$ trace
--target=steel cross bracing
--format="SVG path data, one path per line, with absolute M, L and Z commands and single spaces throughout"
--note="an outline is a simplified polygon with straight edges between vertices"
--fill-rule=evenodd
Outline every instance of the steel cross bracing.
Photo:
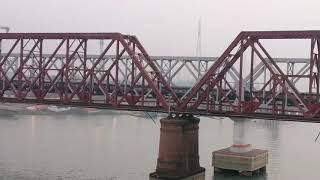
M 217 57 L 186 57 L 164 56 L 151 56 L 152 61 L 154 61 L 165 78 L 175 91 L 178 96 L 181 97 L 187 93 L 191 88 L 193 84 L 199 80 L 207 71 L 209 67 L 213 64 Z M 293 73 L 293 69 L 296 64 L 303 64 L 303 66 L 297 68 L 300 69 L 298 74 L 303 74 L 304 76 L 309 69 L 309 63 L 308 59 L 282 58 L 276 58 L 275 60 L 277 63 L 286 65 L 289 73 Z M 123 77 L 127 77 L 131 72 L 131 62 L 129 56 L 124 56 L 119 59 L 120 67 L 119 72 Z M 8 60 L 4 65 L 4 70 L 6 73 L 10 71 L 14 72 L 18 67 L 18 62 L 19 54 L 12 54 Z M 261 78 L 261 75 L 265 79 L 266 74 L 264 73 L 266 69 L 261 61 L 254 69 L 254 80 Z M 227 76 L 231 79 L 230 83 L 234 84 L 238 80 L 239 76 L 239 72 L 236 68 L 232 67 L 231 71 L 227 72 Z M 58 69 L 58 63 L 62 64 L 65 59 L 65 55 L 57 54 L 52 61 L 56 63 L 50 64 L 49 68 L 53 68 Z M 100 57 L 97 55 L 87 55 L 87 60 L 92 64 Z M 69 76 L 73 82 L 80 82 L 82 78 L 75 74 Z M 115 56 L 108 55 L 110 56 L 104 56 L 103 59 L 104 65 L 108 61 L 113 61 L 115 58 Z M 245 89 L 249 90 L 249 76 L 244 78 L 246 83 L 244 86 Z M 128 78 L 124 78 L 120 84 L 123 84 L 126 89 L 128 85 Z M 35 74 L 34 69 L 28 69 L 30 76 L 34 78 Z M 185 81 L 185 77 L 188 73 L 190 77 L 189 81 Z M 48 54 L 43 54 L 43 58 L 48 58 L 51 56 Z M 30 57 L 33 59 L 32 64 L 35 65 L 36 57 Z M 149 90 L 144 96 L 148 96 L 153 90 Z M 106 67 L 102 65 L 98 68 L 101 69 Z M 226 93 L 230 94 L 231 90 Z M 137 71 L 137 67 L 135 67 L 135 71 Z M 296 78 L 295 82 L 296 81 L 300 78 Z
M 139 102 L 135 109 L 148 108 L 162 108 L 165 110 L 169 110 L 169 105 L 162 93 L 158 90 L 161 85 L 177 104 L 179 100 L 175 93 L 164 78 L 158 68 L 150 58 L 143 47 L 135 36 L 127 36 L 117 33 L 79 33 L 57 34 L 20 34 L 10 33 L 8 34 L 0 34 L 0 38 L 3 44 L 8 46 L 1 49 L 1 56 L 0 67 L 2 84 L 0 94 L 3 101 L 18 102 L 34 102 L 98 106 L 113 107 L 130 107 L 135 105 Z M 107 42 L 107 46 L 104 50 L 94 61 L 87 58 L 87 54 L 92 51 L 94 54 L 96 41 L 101 39 Z M 131 66 L 131 71 L 124 75 L 120 65 L 122 56 L 131 57 L 126 60 L 126 66 Z M 110 59 L 103 58 L 109 53 L 116 56 Z M 151 91 L 152 96 L 145 96 L 146 91 Z M 45 52 L 51 53 L 49 56 L 44 56 Z M 17 52 L 18 56 L 13 54 Z
M 197 83 L 188 94 L 177 108 L 178 111 L 186 110 L 187 111 L 201 111 L 214 114 L 223 114 L 243 116 L 257 116 L 273 118 L 293 118 L 308 119 L 317 118 L 319 111 L 319 63 L 318 59 L 320 31 L 278 31 L 274 32 L 241 32 L 203 77 Z M 293 62 L 289 62 L 287 68 L 287 72 L 282 69 L 279 65 L 272 57 L 261 41 L 266 39 L 310 39 L 311 43 L 310 58 L 306 64 L 295 74 Z M 225 94 L 219 94 L 218 90 L 223 91 L 223 84 L 230 84 L 226 76 L 228 71 L 235 66 L 239 66 L 239 78 L 236 86 L 232 86 L 228 85 L 228 89 L 233 91 L 234 99 L 227 98 L 228 100 L 223 99 Z M 246 69 L 249 69 L 249 77 L 243 80 L 243 75 L 245 72 L 243 65 L 244 56 L 245 52 L 250 52 L 250 57 Z M 304 78 L 310 81 L 303 86 L 309 86 L 309 91 L 303 91 L 296 86 L 297 82 Z M 262 86 L 257 85 L 257 72 L 265 74 L 269 73 L 263 80 Z M 257 61 L 262 63 L 264 66 L 254 65 Z M 218 101 L 216 97 L 219 96 Z
M 1 100 L 11 102 L 27 102 L 98 107 L 137 110 L 217 115 L 250 116 L 272 118 L 298 118 L 311 119 L 317 117 L 319 112 L 318 43 L 319 31 L 298 31 L 294 32 L 241 32 L 220 58 L 200 57 L 171 57 L 149 56 L 136 37 L 123 35 L 116 33 L 25 34 L 0 34 L 2 43 L 0 67 L 1 85 Z M 310 58 L 272 58 L 259 39 L 282 39 L 295 38 L 310 39 L 311 43 Z M 104 52 L 100 53 L 99 40 L 105 41 L 106 46 Z M 309 88 L 301 90 L 295 86 L 306 82 Z M 251 68 L 248 74 L 241 65 L 245 62 Z M 244 58 L 244 54 L 250 52 L 250 58 Z

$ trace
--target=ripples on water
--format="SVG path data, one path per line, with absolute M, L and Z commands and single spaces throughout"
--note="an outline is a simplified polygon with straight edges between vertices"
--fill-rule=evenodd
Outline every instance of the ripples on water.
M 57 114 L 58 113 L 26 114 L 22 113 L 8 116 L 0 116 L 0 180 L 105 180 L 141 180 L 148 179 L 148 174 L 155 170 L 159 141 L 159 118 L 155 118 L 155 123 L 143 114 L 136 113 L 132 116 L 127 112 L 121 112 L 104 110 L 97 114 L 81 114 L 77 112 Z M 320 164 L 320 142 L 315 143 L 314 139 L 320 129 L 319 124 L 252 120 L 249 122 L 248 138 L 255 147 L 269 150 L 269 162 L 266 175 L 250 178 L 259 180 L 266 179 L 270 180 L 285 179 L 319 179 L 318 168 Z M 200 164 L 206 168 L 206 180 L 247 179 L 249 178 L 236 175 L 213 175 L 213 169 L 211 165 L 211 152 L 232 145 L 232 138 L 233 122 L 227 118 L 212 118 L 202 117 L 200 124 Z

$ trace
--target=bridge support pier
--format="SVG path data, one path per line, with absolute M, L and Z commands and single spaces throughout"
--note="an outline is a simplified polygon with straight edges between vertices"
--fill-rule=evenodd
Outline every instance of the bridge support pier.
M 160 134 L 160 139 L 159 152 L 156 171 L 150 174 L 150 180 L 205 180 L 205 169 L 201 167 L 199 163 L 198 142 L 198 132 L 200 119 L 191 116 L 180 116 L 164 118 L 160 120 L 161 125 Z
M 256 173 L 264 172 L 266 168 L 268 161 L 268 151 L 266 150 L 256 149 L 252 148 L 251 144 L 247 143 L 246 133 L 247 129 L 247 120 L 240 118 L 230 118 L 234 121 L 233 140 L 233 144 L 231 147 L 212 152 L 212 164 L 214 167 L 215 172 L 220 172 L 224 170 L 232 170 L 237 171 L 241 174 L 250 176 Z

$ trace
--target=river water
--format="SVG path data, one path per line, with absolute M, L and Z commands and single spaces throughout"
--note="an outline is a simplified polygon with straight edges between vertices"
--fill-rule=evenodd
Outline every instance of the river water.
M 124 180 L 147 180 L 150 172 L 155 170 L 159 141 L 160 117 L 154 119 L 154 121 L 143 114 L 126 112 L 104 110 L 99 113 L 93 114 L 80 113 L 76 111 L 65 113 L 27 113 L 16 113 L 0 116 L 0 180 Z M 291 179 L 320 179 L 320 141 L 314 141 L 320 129 L 320 124 L 289 122 L 283 122 L 259 120 L 249 120 L 248 139 L 255 147 L 269 150 L 269 162 L 266 175 L 254 177 L 249 179 L 266 179 L 270 180 Z M 213 175 L 213 169 L 211 165 L 211 157 L 212 151 L 230 146 L 232 142 L 233 122 L 227 118 L 213 118 L 201 117 L 199 138 L 200 165 L 206 168 L 206 179 L 247 179 L 249 178 L 236 175 Z

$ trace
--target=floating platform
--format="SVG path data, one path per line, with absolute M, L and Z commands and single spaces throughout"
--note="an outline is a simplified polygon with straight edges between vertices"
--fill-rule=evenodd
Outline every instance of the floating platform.
M 262 172 L 266 170 L 266 166 L 268 162 L 268 150 L 252 149 L 251 151 L 245 152 L 234 152 L 230 151 L 230 148 L 226 148 L 216 151 L 215 150 L 212 154 L 212 164 L 214 167 L 215 172 L 220 172 L 226 170 L 230 170 L 237 171 L 241 174 L 250 176 L 256 173 Z

